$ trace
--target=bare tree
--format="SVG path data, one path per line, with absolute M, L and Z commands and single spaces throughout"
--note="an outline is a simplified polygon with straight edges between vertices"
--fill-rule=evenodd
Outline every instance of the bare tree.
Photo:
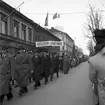
M 90 5 L 89 6 L 90 11 L 87 17 L 87 22 L 84 27 L 86 29 L 85 32 L 86 30 L 85 35 L 86 37 L 92 39 L 94 35 L 93 31 L 96 29 L 100 29 L 103 28 L 103 22 L 102 24 L 103 20 L 103 16 L 102 13 L 103 11 L 99 9 L 97 9 L 94 7 Z
M 88 43 L 87 47 L 90 53 L 90 56 L 94 55 L 95 50 L 94 49 L 94 45 L 92 40 L 89 40 Z

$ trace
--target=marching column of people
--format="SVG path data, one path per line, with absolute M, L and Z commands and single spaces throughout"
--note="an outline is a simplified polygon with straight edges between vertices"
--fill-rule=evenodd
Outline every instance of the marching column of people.
M 70 65 L 70 61 L 67 56 L 59 56 L 55 53 L 51 54 L 49 54 L 46 52 L 43 53 L 43 55 L 39 55 L 41 54 L 37 51 L 34 52 L 26 51 L 24 47 L 20 46 L 18 51 L 17 51 L 16 55 L 12 55 L 10 54 L 7 46 L 2 46 L 2 48 L 0 54 L 0 105 L 4 104 L 3 103 L 4 97 L 7 96 L 7 99 L 10 100 L 13 98 L 12 89 L 14 84 L 14 87 L 19 87 L 19 96 L 23 95 L 24 93 L 28 92 L 28 87 L 29 83 L 33 80 L 35 84 L 34 85 L 34 86 L 36 90 L 40 85 L 41 87 L 41 83 L 40 81 L 44 78 L 45 82 L 44 80 L 45 84 L 47 84 L 49 80 L 49 77 L 51 82 L 53 79 L 54 74 L 56 74 L 57 78 L 59 77 L 59 72 L 61 72 L 65 74 L 67 74 L 69 70 Z M 11 82 L 12 84 L 11 86 Z

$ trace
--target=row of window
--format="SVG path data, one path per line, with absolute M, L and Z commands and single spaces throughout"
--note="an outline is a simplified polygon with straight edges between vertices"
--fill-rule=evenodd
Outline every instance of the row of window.
M 31 42 L 32 42 L 32 28 L 26 26 L 25 24 L 21 23 L 18 21 L 14 19 L 13 21 L 13 25 L 14 29 L 13 28 L 14 33 L 14 37 L 19 38 L 26 41 L 26 40 Z M 8 34 L 9 28 L 8 29 L 9 25 L 9 21 L 7 15 L 3 14 L 5 13 L 0 13 L 1 19 L 1 33 L 9 35 Z M 27 34 L 28 36 L 28 40 L 26 38 Z M 10 25 L 11 25 L 11 24 L 10 23 Z M 20 32 L 21 32 L 21 33 L 20 34 Z

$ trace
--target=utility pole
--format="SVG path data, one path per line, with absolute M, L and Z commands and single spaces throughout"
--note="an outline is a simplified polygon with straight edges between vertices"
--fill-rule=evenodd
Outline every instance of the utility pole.
M 3 22 L 12 14 L 22 5 L 25 3 L 23 2 L 15 9 L 6 17 L 2 20 Z

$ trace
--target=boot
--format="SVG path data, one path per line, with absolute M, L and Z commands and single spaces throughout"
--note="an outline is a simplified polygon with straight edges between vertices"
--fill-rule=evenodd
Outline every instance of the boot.
M 13 95 L 10 91 L 10 93 L 6 95 L 9 102 L 13 97 Z
M 35 89 L 37 89 L 37 81 L 34 86 Z
M 58 72 L 57 74 L 57 78 L 59 78 Z
M 51 82 L 53 80 L 53 76 L 51 76 L 50 79 Z
M 37 85 L 38 87 L 42 85 L 41 84 L 39 80 Z
M 46 85 L 48 83 L 48 79 L 46 79 L 45 82 Z
M 0 98 L 0 105 L 3 105 L 3 102 L 5 95 L 1 95 Z
M 25 94 L 27 91 L 28 93 L 28 91 L 27 87 L 24 87 Z
M 32 82 L 30 77 L 29 79 L 29 83 L 31 83 Z
M 18 84 L 15 80 L 14 88 L 17 88 L 18 86 Z
M 25 91 L 23 87 L 21 87 L 19 91 L 19 96 L 22 96 L 23 93 L 25 93 Z

